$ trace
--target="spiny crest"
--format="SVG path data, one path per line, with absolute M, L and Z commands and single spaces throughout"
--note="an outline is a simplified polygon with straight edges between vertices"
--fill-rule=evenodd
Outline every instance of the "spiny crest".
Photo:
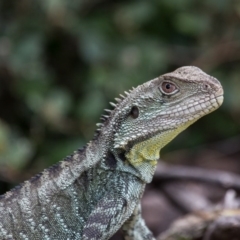
M 107 114 L 102 114 L 100 118 L 101 122 L 100 123 L 96 123 L 97 128 L 95 134 L 95 138 L 101 130 L 101 129 L 104 124 L 109 118 L 113 110 L 128 96 L 135 88 L 133 86 L 132 89 L 128 91 L 124 91 L 124 92 L 126 96 L 125 96 L 121 94 L 118 95 L 122 98 L 115 98 L 115 104 L 114 102 L 110 102 L 110 104 L 113 108 L 112 110 L 108 109 L 104 109 L 104 110 L 106 113 Z

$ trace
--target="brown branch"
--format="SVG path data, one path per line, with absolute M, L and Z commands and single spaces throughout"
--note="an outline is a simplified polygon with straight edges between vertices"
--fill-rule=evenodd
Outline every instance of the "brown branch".
M 216 211 L 214 210 L 206 212 L 199 212 L 188 215 L 174 222 L 168 230 L 158 236 L 158 240 L 177 240 L 181 239 L 188 240 L 197 240 L 201 239 L 206 240 L 226 240 L 239 239 L 240 231 L 240 209 L 224 209 L 226 210 Z
M 154 176 L 153 183 L 156 184 L 160 184 L 167 181 L 176 181 L 174 180 L 181 181 L 194 181 L 211 184 L 222 187 L 226 189 L 227 189 L 231 188 L 237 190 L 235 191 L 240 191 L 240 177 L 236 174 L 218 170 L 210 170 L 193 167 L 179 166 L 172 166 L 161 163 L 158 167 Z

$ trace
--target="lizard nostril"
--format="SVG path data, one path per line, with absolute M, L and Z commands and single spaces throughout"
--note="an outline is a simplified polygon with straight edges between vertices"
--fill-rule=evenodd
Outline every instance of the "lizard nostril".
M 212 87 L 208 84 L 203 84 L 202 86 L 202 90 L 206 92 L 207 91 Z

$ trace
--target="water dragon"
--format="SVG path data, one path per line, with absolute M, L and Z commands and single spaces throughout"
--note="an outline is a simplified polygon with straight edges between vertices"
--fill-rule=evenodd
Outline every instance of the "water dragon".
M 112 103 L 114 110 L 106 110 L 107 114 L 103 116 L 103 122 L 99 125 L 94 138 L 83 148 L 79 149 L 59 163 L 47 169 L 6 193 L 0 197 L 0 238 L 5 240 L 36 239 L 54 240 L 61 239 L 98 239 L 102 240 L 110 238 L 118 229 L 122 228 L 126 240 L 150 240 L 154 238 L 141 216 L 141 208 L 139 203 L 144 191 L 145 185 L 151 181 L 159 159 L 160 150 L 169 142 L 190 125 L 203 116 L 217 109 L 223 103 L 223 88 L 217 79 L 208 75 L 197 67 L 189 66 L 179 68 L 173 72 L 160 76 L 133 89 L 116 99 L 116 104 Z

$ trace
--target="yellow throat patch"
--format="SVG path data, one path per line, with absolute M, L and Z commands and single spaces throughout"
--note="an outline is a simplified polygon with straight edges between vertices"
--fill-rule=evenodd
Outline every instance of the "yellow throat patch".
M 155 166 L 160 156 L 160 150 L 181 132 L 194 122 L 194 121 L 191 122 L 176 129 L 161 132 L 155 136 L 151 137 L 151 138 L 136 144 L 134 146 L 126 155 L 126 157 L 131 164 L 136 167 L 138 167 L 147 161 L 148 162 L 153 166 Z

